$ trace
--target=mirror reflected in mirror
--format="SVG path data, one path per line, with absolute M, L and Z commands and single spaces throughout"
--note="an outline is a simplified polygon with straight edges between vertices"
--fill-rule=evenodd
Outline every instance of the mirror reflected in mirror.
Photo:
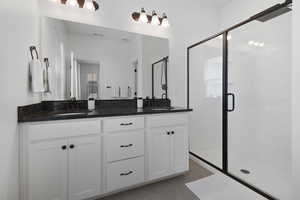
M 100 99 L 131 99 L 139 97 L 168 98 L 168 84 L 167 80 L 169 48 L 169 43 L 168 39 L 149 36 L 101 27 L 44 17 L 43 16 L 41 26 L 41 53 L 43 57 L 47 57 L 49 62 L 49 85 L 51 93 L 44 94 L 44 100 L 67 100 L 72 99 L 81 100 L 85 100 L 89 98 Z

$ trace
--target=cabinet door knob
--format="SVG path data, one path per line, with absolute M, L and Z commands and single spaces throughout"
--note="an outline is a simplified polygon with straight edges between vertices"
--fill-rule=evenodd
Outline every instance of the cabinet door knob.
M 65 146 L 64 144 L 61 148 L 62 150 L 66 150 L 67 148 L 66 144 Z
M 170 135 L 170 132 L 167 132 L 167 135 Z
M 74 146 L 76 145 L 72 144 L 70 145 L 70 149 L 72 149 L 76 147 Z
M 173 131 L 170 133 L 173 135 L 176 133 Z

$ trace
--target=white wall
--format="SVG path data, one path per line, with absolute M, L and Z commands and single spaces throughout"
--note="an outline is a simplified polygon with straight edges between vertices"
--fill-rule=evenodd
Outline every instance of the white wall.
M 0 142 L 0 200 L 18 200 L 18 143 L 17 120 L 17 106 L 38 102 L 40 99 L 39 95 L 33 95 L 28 92 L 28 63 L 30 59 L 29 48 L 30 45 L 38 45 L 39 33 L 38 25 L 40 24 L 37 16 L 38 12 L 36 0 L 0 0 L 0 22 L 1 26 L 0 37 L 0 42 L 1 46 L 0 55 L 1 64 L 0 69 L 0 89 L 1 93 L 0 102 L 0 133 L 1 137 Z
M 293 55 L 292 82 L 292 138 L 292 142 L 293 149 L 292 147 L 293 161 L 293 169 L 294 191 L 295 196 L 294 199 L 300 199 L 300 189 L 299 191 L 300 185 L 300 122 L 300 87 L 299 89 L 300 83 L 300 59 L 299 55 L 300 49 L 300 36 L 299 38 L 300 32 L 299 22 L 300 16 L 300 1 L 295 0 L 293 4 Z

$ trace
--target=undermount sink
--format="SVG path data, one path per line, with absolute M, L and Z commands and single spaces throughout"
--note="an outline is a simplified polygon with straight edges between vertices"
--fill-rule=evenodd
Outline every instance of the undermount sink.
M 65 113 L 59 113 L 54 115 L 60 116 L 64 116 L 79 115 L 86 115 L 89 113 L 87 112 L 69 112 Z
M 153 111 L 166 111 L 174 109 L 174 107 L 163 107 L 159 108 L 152 108 Z

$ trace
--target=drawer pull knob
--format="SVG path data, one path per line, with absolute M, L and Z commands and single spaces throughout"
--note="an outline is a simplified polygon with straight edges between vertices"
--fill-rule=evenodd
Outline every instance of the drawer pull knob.
M 133 173 L 133 171 L 130 171 L 126 173 L 121 173 L 120 176 L 127 176 Z
M 170 133 L 173 135 L 176 133 L 173 131 Z
M 128 126 L 133 125 L 132 121 L 131 123 L 122 123 L 119 125 L 124 126 Z
M 72 144 L 70 146 L 71 149 L 75 148 L 75 146 L 76 145 Z
M 66 150 L 67 148 L 66 144 L 65 146 L 64 144 L 61 148 L 63 149 L 61 150 Z
M 172 133 L 168 132 L 167 131 L 167 135 L 170 135 Z
M 126 148 L 134 146 L 132 145 L 134 144 L 131 144 L 127 145 L 123 145 L 119 146 L 122 148 Z

